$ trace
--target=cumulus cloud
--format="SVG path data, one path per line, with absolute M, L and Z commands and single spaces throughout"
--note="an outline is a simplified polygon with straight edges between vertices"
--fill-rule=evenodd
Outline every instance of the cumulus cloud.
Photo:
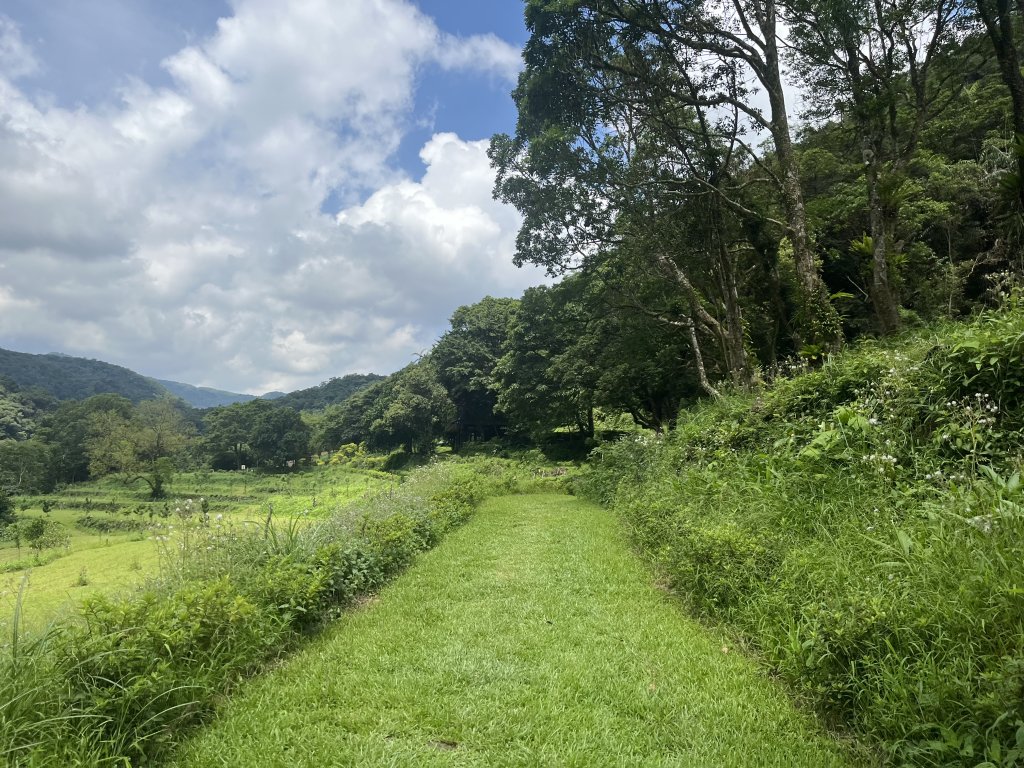
M 484 142 L 466 141 L 453 134 L 437 134 L 422 148 L 423 178 L 414 180 L 394 166 L 394 154 L 407 129 L 417 81 L 425 67 L 475 71 L 510 81 L 518 69 L 518 51 L 494 36 L 452 38 L 406 0 L 340 3 L 329 0 L 233 0 L 233 11 L 208 38 L 182 49 L 163 63 L 170 80 L 163 86 L 129 78 L 104 106 L 65 109 L 39 97 L 15 81 L 40 65 L 12 22 L 0 16 L 0 345 L 39 351 L 57 350 L 107 359 L 156 376 L 244 391 L 296 388 L 351 371 L 393 371 L 433 344 L 455 307 L 491 295 L 515 295 L 541 275 L 511 266 L 518 216 L 490 198 L 493 181 Z M 321 212 L 328 197 L 342 204 L 336 217 Z

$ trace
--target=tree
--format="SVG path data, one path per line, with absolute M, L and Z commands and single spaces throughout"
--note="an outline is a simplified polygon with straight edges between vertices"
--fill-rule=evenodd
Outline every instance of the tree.
M 289 461 L 296 461 L 309 455 L 310 429 L 297 411 L 287 407 L 261 407 L 253 421 L 248 440 L 248 444 L 258 464 L 278 468 L 286 466 Z
M 0 487 L 0 531 L 8 526 L 16 523 L 17 518 L 13 501 L 5 488 Z
M 57 521 L 41 518 L 35 518 L 26 522 L 22 532 L 25 540 L 36 553 L 37 562 L 45 549 L 69 546 L 70 535 L 65 527 Z
M 1015 135 L 1024 135 L 1024 76 L 1021 69 L 1021 59 L 1018 40 L 1019 31 L 1024 18 L 1024 3 L 1019 0 L 973 0 L 973 4 L 989 38 L 998 64 L 1000 73 L 1011 97 L 1013 126 Z M 1019 153 L 1017 177 L 1022 180 L 1018 185 L 1019 203 L 1024 210 L 1024 153 Z
M 456 416 L 456 410 L 445 388 L 439 381 L 436 368 L 429 357 L 425 357 L 389 377 L 384 384 L 371 412 L 373 419 L 370 425 L 369 443 L 378 448 L 404 447 L 411 453 L 429 452 L 436 440 L 451 429 Z
M 346 399 L 343 403 L 326 408 L 312 437 L 313 445 L 318 450 L 332 450 L 347 444 L 359 444 L 369 440 L 371 428 L 378 402 L 387 397 L 390 390 L 387 378 L 368 386 Z
M 834 345 L 840 341 L 840 325 L 829 299 L 809 237 L 798 162 L 791 135 L 782 78 L 777 8 L 774 0 L 725 0 L 721 2 L 679 2 L 671 0 L 531 0 L 527 6 L 527 25 L 532 35 L 524 53 L 526 64 L 514 96 L 521 114 L 514 142 L 500 136 L 492 154 L 499 171 L 499 193 L 508 193 L 503 177 L 519 165 L 523 149 L 544 136 L 562 131 L 576 152 L 588 151 L 586 138 L 573 145 L 579 127 L 608 121 L 602 133 L 615 134 L 619 127 L 607 118 L 602 103 L 639 113 L 650 129 L 666 134 L 668 147 L 687 144 L 693 119 L 679 120 L 679 106 L 706 113 L 733 113 L 731 136 L 723 137 L 733 153 L 745 156 L 777 190 L 785 212 L 785 229 L 792 248 L 798 284 L 801 334 L 806 342 Z M 742 137 L 743 131 L 768 132 L 774 147 L 773 167 Z M 598 204 L 574 209 L 574 220 L 599 221 L 608 217 Z M 770 103 L 766 111 L 755 106 L 750 81 L 761 86 Z M 549 119 L 551 112 L 564 114 L 568 120 Z M 560 201 L 556 200 L 534 198 L 535 205 Z
M 450 320 L 450 330 L 443 335 L 430 354 L 439 380 L 445 387 L 456 410 L 454 433 L 456 446 L 469 438 L 487 439 L 499 435 L 505 426 L 504 419 L 495 409 L 498 393 L 498 383 L 494 370 L 507 335 L 509 322 L 515 311 L 518 300 L 486 297 L 479 303 L 458 308 Z
M 202 444 L 204 452 L 216 466 L 223 461 L 225 465 L 239 470 L 246 461 L 248 440 L 253 427 L 253 423 L 256 410 L 247 403 L 237 403 L 224 407 L 211 409 L 204 415 Z
M 584 342 L 586 319 L 581 304 L 568 300 L 567 280 L 558 286 L 530 288 L 525 292 L 511 321 L 504 355 L 496 365 L 496 374 L 501 378 L 497 404 L 514 429 L 536 438 L 561 427 L 570 426 L 588 436 L 594 435 L 593 392 L 596 375 L 590 355 L 573 355 L 574 343 Z
M 588 437 L 594 434 L 594 409 L 601 408 L 615 413 L 628 412 L 637 424 L 660 432 L 675 421 L 682 399 L 696 397 L 698 390 L 688 342 L 666 318 L 673 312 L 660 304 L 680 300 L 667 290 L 665 281 L 628 270 L 636 264 L 628 259 L 614 268 L 571 276 L 555 286 L 528 289 L 512 322 L 504 355 L 496 368 L 501 378 L 499 406 L 508 415 L 512 427 L 535 438 L 567 426 Z M 721 374 L 721 360 L 716 356 L 708 362 Z
M 900 207 L 906 198 L 905 171 L 916 151 L 923 126 L 948 104 L 952 91 L 946 88 L 950 78 L 933 76 L 932 65 L 951 38 L 952 26 L 961 6 L 953 0 L 788 0 L 785 4 L 796 54 L 795 61 L 804 81 L 809 84 L 817 116 L 831 116 L 838 108 L 853 124 L 860 142 L 867 185 L 871 237 L 860 246 L 871 255 L 872 267 L 871 297 L 881 332 L 891 333 L 900 327 L 899 300 L 894 288 L 890 265 L 896 249 L 895 233 Z
M 49 447 L 36 438 L 24 441 L 0 440 L 0 488 L 6 488 L 9 492 L 27 494 L 49 492 L 54 484 L 50 469 L 51 453 Z
M 707 334 L 726 351 L 731 378 L 744 387 L 754 379 L 738 285 L 738 241 L 744 237 L 738 216 L 758 216 L 745 205 L 751 181 L 740 179 L 745 146 L 739 109 L 726 113 L 700 96 L 709 85 L 678 59 L 678 50 L 656 40 L 642 24 L 611 19 L 605 3 L 578 3 L 567 11 L 537 6 L 526 68 L 515 94 L 520 113 L 515 137 L 495 136 L 490 155 L 498 172 L 496 194 L 522 211 L 525 220 L 517 242 L 517 262 L 530 261 L 546 266 L 552 274 L 595 269 L 614 252 L 616 260 L 632 256 L 651 274 L 669 282 L 682 298 L 672 306 L 673 315 L 662 318 L 695 345 Z M 691 359 L 699 364 L 699 348 Z
M 169 400 L 143 401 L 125 417 L 121 412 L 113 410 L 94 413 L 91 418 L 88 446 L 91 474 L 118 474 L 126 485 L 142 480 L 149 486 L 151 498 L 157 499 L 165 496 L 165 487 L 173 477 L 174 467 L 172 459 L 186 447 L 190 434 L 190 429 L 176 404 Z
M 79 482 L 88 479 L 90 463 L 89 446 L 93 417 L 98 413 L 115 412 L 126 420 L 132 412 L 132 403 L 121 395 L 101 394 L 82 400 L 61 403 L 55 412 L 43 419 L 38 435 L 50 449 L 50 470 L 51 482 Z

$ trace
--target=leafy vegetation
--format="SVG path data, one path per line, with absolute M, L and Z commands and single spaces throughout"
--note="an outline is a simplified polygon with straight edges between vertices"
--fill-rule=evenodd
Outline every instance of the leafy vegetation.
M 1022 499 L 1024 309 L 1015 304 L 1008 311 L 988 313 L 967 324 L 920 332 L 897 342 L 865 342 L 817 370 L 781 380 L 760 395 L 738 394 L 684 413 L 675 431 L 663 439 L 640 437 L 599 448 L 576 490 L 610 505 L 628 522 L 634 540 L 700 617 L 732 627 L 783 679 L 837 723 L 852 728 L 882 745 L 897 764 L 957 766 L 1016 766 L 1024 756 L 1024 594 L 1024 519 Z
M 376 374 L 349 374 L 339 377 L 334 377 L 314 387 L 293 391 L 274 399 L 275 404 L 286 406 L 299 411 L 320 411 L 332 405 L 340 404 L 362 389 L 385 378 Z
M 486 765 L 491 766 L 562 765 L 682 766 L 786 765 L 819 767 L 852 765 L 837 745 L 817 732 L 811 719 L 797 713 L 782 692 L 716 632 L 708 632 L 686 618 L 652 586 L 650 575 L 627 549 L 616 520 L 608 512 L 563 495 L 519 495 L 489 500 L 468 524 L 381 594 L 371 609 L 359 611 L 227 704 L 216 721 L 187 744 L 170 764 L 189 767 L 267 763 L 318 767 L 328 754 L 335 763 L 368 766 Z
M 57 624 L 41 636 L 22 636 L 16 611 L 10 643 L 4 647 L 0 680 L 0 755 L 14 764 L 99 765 L 149 760 L 165 751 L 184 726 L 198 722 L 211 711 L 214 701 L 242 678 L 291 647 L 364 594 L 375 590 L 451 529 L 466 520 L 484 495 L 514 487 L 514 478 L 498 463 L 478 461 L 433 466 L 413 474 L 405 483 L 306 525 L 291 521 L 278 524 L 271 510 L 262 524 L 237 526 L 197 515 L 169 537 L 160 577 L 138 592 L 119 596 L 98 594 L 85 601 L 78 621 Z M 79 570 L 79 582 L 88 580 L 88 572 Z
M 0 349 L 0 372 L 22 389 L 38 389 L 49 394 L 58 400 L 81 400 L 97 394 L 110 393 L 120 395 L 135 403 L 164 396 L 166 392 L 163 387 L 151 380 L 125 368 L 100 361 L 54 354 L 46 355 L 35 355 Z

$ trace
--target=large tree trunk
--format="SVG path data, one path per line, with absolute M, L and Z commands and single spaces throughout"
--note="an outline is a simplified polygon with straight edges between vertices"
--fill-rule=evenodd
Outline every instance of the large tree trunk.
M 781 174 L 782 194 L 800 292 L 798 304 L 804 316 L 799 319 L 798 328 L 803 342 L 835 349 L 842 343 L 842 328 L 837 312 L 832 305 L 815 256 L 808 231 L 806 210 L 801 185 L 798 158 L 793 148 L 779 59 L 775 3 L 767 1 L 761 26 L 765 44 L 764 50 L 765 70 L 761 79 L 768 95 L 771 112 L 770 129 Z
M 891 284 L 888 257 L 890 246 L 890 228 L 886 213 L 886 205 L 880 192 L 881 171 L 876 153 L 869 150 L 870 154 L 867 160 L 867 177 L 869 192 L 869 212 L 872 243 L 872 276 L 871 298 L 880 332 L 885 336 L 898 330 L 901 324 L 899 312 L 899 304 Z
M 716 195 L 714 199 L 715 213 L 715 235 L 718 242 L 718 270 L 720 277 L 720 287 L 724 308 L 724 349 L 728 367 L 735 383 L 745 389 L 751 389 L 753 382 L 753 372 L 746 344 L 746 330 L 743 320 L 736 274 L 735 259 L 729 251 L 721 225 L 722 217 L 721 202 Z
M 707 394 L 716 399 L 720 399 L 722 394 L 711 384 L 708 378 L 699 341 L 696 330 L 696 324 L 691 317 L 687 324 L 688 334 L 692 351 L 694 355 L 694 361 L 699 383 L 701 387 Z

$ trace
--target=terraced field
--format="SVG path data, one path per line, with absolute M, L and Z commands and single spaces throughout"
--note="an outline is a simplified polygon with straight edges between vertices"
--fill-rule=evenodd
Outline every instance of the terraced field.
M 68 537 L 67 545 L 35 551 L 24 541 L 0 540 L 0 622 L 9 623 L 20 595 L 24 628 L 40 628 L 89 594 L 132 588 L 156 572 L 161 555 L 173 550 L 176 541 L 190 526 L 209 525 L 228 528 L 265 520 L 269 513 L 276 519 L 317 519 L 359 496 L 397 480 L 384 473 L 329 466 L 285 475 L 262 475 L 250 472 L 197 472 L 178 475 L 166 500 L 149 501 L 144 485 L 127 487 L 112 479 L 75 485 L 44 497 L 20 497 L 15 501 L 20 521 L 43 517 L 61 524 Z

